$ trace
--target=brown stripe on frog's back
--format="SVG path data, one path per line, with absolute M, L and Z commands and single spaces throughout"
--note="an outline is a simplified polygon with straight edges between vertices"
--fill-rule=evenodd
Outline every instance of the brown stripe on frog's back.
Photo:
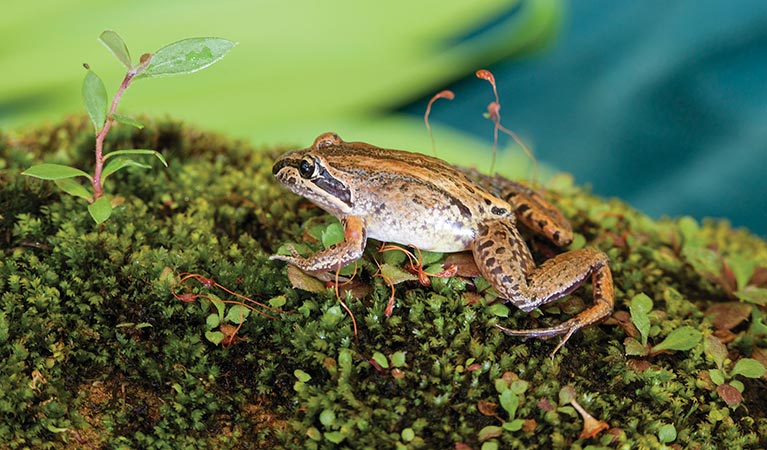
M 496 203 L 497 199 L 487 193 L 465 174 L 443 161 L 426 155 L 398 150 L 386 149 L 363 143 L 353 142 L 323 148 L 316 152 L 323 156 L 333 169 L 362 177 L 369 177 L 372 172 L 380 176 L 383 173 L 390 174 L 392 181 L 400 180 L 419 184 L 433 192 L 446 196 L 465 218 L 471 218 L 473 213 L 469 207 L 451 192 L 465 192 L 475 197 L 479 196 L 487 197 L 487 205 Z M 494 209 L 499 212 L 503 209 Z
M 361 143 L 350 143 L 349 147 L 345 145 L 334 146 L 322 149 L 322 154 L 334 169 L 364 177 L 368 177 L 374 173 L 377 178 L 385 174 L 390 178 L 390 182 L 406 186 L 416 184 L 437 195 L 447 198 L 450 203 L 457 208 L 461 215 L 467 219 L 472 217 L 472 211 L 452 192 L 464 192 L 475 193 L 478 187 L 473 182 L 445 162 L 425 155 L 396 150 L 385 149 Z

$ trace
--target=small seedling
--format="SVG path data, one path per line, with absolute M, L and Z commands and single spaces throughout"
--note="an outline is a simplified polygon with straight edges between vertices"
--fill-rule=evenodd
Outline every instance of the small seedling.
M 687 326 L 680 327 L 671 332 L 664 340 L 655 345 L 651 346 L 647 339 L 657 336 L 660 331 L 660 327 L 652 326 L 653 321 L 659 322 L 661 318 L 657 311 L 652 311 L 653 303 L 649 297 L 642 293 L 633 297 L 630 303 L 630 310 L 631 320 L 639 334 L 638 336 L 628 336 L 624 342 L 625 350 L 627 355 L 646 357 L 651 357 L 664 352 L 690 350 L 701 341 L 702 333 L 694 328 Z
M 228 346 L 236 342 L 236 335 L 252 311 L 257 314 L 273 320 L 280 320 L 278 315 L 291 313 L 279 309 L 286 303 L 285 296 L 278 296 L 269 300 L 269 306 L 232 291 L 214 280 L 198 274 L 182 273 L 173 282 L 173 295 L 176 299 L 186 303 L 191 303 L 200 299 L 206 300 L 215 307 L 215 311 L 209 314 L 206 319 L 206 339 L 216 345 Z M 217 288 L 237 298 L 239 300 L 228 300 L 222 299 L 214 293 L 205 290 Z M 202 286 L 202 290 L 190 287 L 188 283 L 194 280 Z
M 734 365 L 730 366 L 733 362 L 729 359 L 727 349 L 716 336 L 709 335 L 704 338 L 704 351 L 707 357 L 713 360 L 717 368 L 706 371 L 711 381 L 716 387 L 717 394 L 731 407 L 735 407 L 741 403 L 743 399 L 742 394 L 745 387 L 742 382 L 734 378 L 739 375 L 748 378 L 757 379 L 765 375 L 767 371 L 763 365 L 753 358 L 742 358 L 737 360 Z
M 484 415 L 494 417 L 502 424 L 499 426 L 492 425 L 482 428 L 479 432 L 478 439 L 481 443 L 502 435 L 504 431 L 515 432 L 520 430 L 526 425 L 526 420 L 516 417 L 520 403 L 524 398 L 524 394 L 528 387 L 528 382 L 524 380 L 519 379 L 517 375 L 511 372 L 505 372 L 502 377 L 495 380 L 495 388 L 499 395 L 499 403 L 501 407 L 508 415 L 508 419 L 503 419 L 497 412 L 498 404 L 492 402 L 480 401 L 477 406 L 479 411 Z
M 105 30 L 98 39 L 128 70 L 109 106 L 105 85 L 88 64 L 83 64 L 87 71 L 82 87 L 82 97 L 85 108 L 93 124 L 95 132 L 95 165 L 93 176 L 78 168 L 57 164 L 45 163 L 33 166 L 21 174 L 45 180 L 53 180 L 62 191 L 87 200 L 89 213 L 97 224 L 103 223 L 112 214 L 112 200 L 104 191 L 104 183 L 109 175 L 127 167 L 151 168 L 148 164 L 130 158 L 125 155 L 154 155 L 167 167 L 166 161 L 158 151 L 147 149 L 124 149 L 104 153 L 104 143 L 108 133 L 115 122 L 143 129 L 143 124 L 133 118 L 117 114 L 118 104 L 133 80 L 193 73 L 216 63 L 236 44 L 228 40 L 219 38 L 189 38 L 170 44 L 153 53 L 144 53 L 134 65 L 126 44 L 115 31 Z M 90 183 L 92 190 L 88 189 L 75 179 L 84 176 Z

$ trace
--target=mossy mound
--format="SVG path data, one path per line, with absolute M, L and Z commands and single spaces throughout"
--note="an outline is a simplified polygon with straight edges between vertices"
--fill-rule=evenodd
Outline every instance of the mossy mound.
M 371 243 L 357 276 L 341 295 L 356 319 L 358 334 L 332 288 L 313 293 L 293 288 L 283 263 L 267 260 L 285 242 L 306 242 L 312 252 L 333 236 L 333 221 L 274 182 L 270 164 L 279 149 L 254 150 L 248 145 L 201 132 L 172 121 L 152 121 L 142 130 L 117 129 L 107 142 L 108 148 L 154 148 L 164 153 L 170 168 L 116 172 L 107 189 L 118 201 L 110 220 L 95 226 L 82 200 L 59 193 L 55 184 L 21 176 L 20 171 L 42 160 L 90 168 L 92 139 L 89 122 L 75 118 L 54 127 L 0 137 L 0 375 L 0 448 L 305 448 L 657 448 L 739 448 L 767 446 L 767 382 L 734 366 L 745 357 L 764 362 L 766 338 L 767 243 L 724 222 L 652 221 L 619 201 L 596 199 L 560 176 L 546 186 L 579 235 L 573 246 L 596 245 L 610 255 L 617 295 L 615 320 L 578 332 L 553 359 L 548 356 L 555 342 L 507 337 L 492 325 L 527 328 L 561 321 L 590 303 L 590 285 L 534 315 L 496 304 L 480 278 L 433 279 L 429 288 L 413 280 L 396 284 L 394 313 L 387 319 L 383 313 L 393 290 L 377 272 L 376 260 L 406 280 L 401 257 L 380 255 Z M 574 387 L 576 401 L 610 429 L 594 437 L 580 437 L 584 421 L 565 399 L 564 386 Z M 288 312 L 273 319 L 216 299 L 240 301 L 220 286 Z M 702 332 L 687 350 L 665 351 L 655 346 L 684 326 Z M 651 311 L 636 311 L 642 293 L 654 301 Z M 198 274 L 219 284 L 184 280 L 182 274 Z M 533 240 L 534 251 L 542 258 L 553 249 Z M 442 255 L 425 255 L 435 264 Z M 293 275 L 293 283 L 312 283 Z

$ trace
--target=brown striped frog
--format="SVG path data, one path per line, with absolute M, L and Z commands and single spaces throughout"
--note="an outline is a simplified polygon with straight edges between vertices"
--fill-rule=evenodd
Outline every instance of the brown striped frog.
M 345 240 L 307 258 L 299 255 L 272 255 L 271 259 L 285 261 L 307 272 L 327 272 L 349 264 L 362 256 L 368 238 L 397 243 L 435 252 L 471 251 L 480 272 L 501 295 L 517 307 L 527 312 L 572 293 L 591 275 L 593 290 L 593 305 L 565 322 L 548 328 L 513 330 L 498 325 L 499 329 L 510 335 L 542 338 L 563 335 L 552 355 L 578 330 L 601 320 L 611 314 L 614 304 L 613 282 L 606 254 L 594 248 L 584 248 L 560 253 L 537 266 L 518 228 L 519 223 L 560 247 L 568 246 L 574 237 L 570 225 L 560 212 L 537 191 L 499 176 L 491 177 L 473 170 L 453 166 L 439 159 L 421 154 L 381 148 L 363 142 L 344 142 L 335 132 L 319 135 L 311 147 L 286 153 L 275 162 L 272 173 L 289 190 L 308 199 L 329 213 L 339 218 L 344 228 Z

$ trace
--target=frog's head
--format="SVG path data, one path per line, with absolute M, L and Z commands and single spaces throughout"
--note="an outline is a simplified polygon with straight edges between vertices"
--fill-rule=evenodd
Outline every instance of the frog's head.
M 310 148 L 288 152 L 280 157 L 273 166 L 273 173 L 277 180 L 291 191 L 308 199 L 330 213 L 338 216 L 350 213 L 352 206 L 352 195 L 348 184 L 344 182 L 342 174 L 333 168 L 321 150 L 343 144 L 341 139 L 336 133 L 324 133 L 318 137 Z

